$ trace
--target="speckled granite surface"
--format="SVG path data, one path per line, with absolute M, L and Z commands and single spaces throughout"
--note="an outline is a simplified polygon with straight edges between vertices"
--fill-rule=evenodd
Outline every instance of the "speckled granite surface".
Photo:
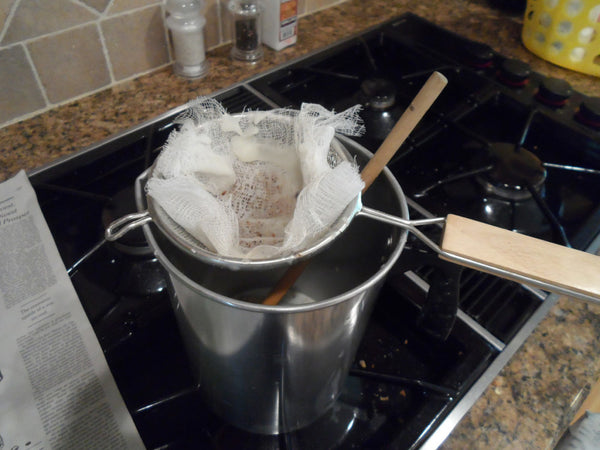
M 538 72 L 568 80 L 574 88 L 589 95 L 600 96 L 600 79 L 559 68 L 538 58 L 526 50 L 520 43 L 521 14 L 508 13 L 497 8 L 503 0 L 350 0 L 341 5 L 304 18 L 300 21 L 298 45 L 280 52 L 265 50 L 265 60 L 253 67 L 234 63 L 228 58 L 229 47 L 223 47 L 207 54 L 211 65 L 209 76 L 201 80 L 192 81 L 176 78 L 168 68 L 80 100 L 28 120 L 0 129 L 0 181 L 22 169 L 31 169 L 78 150 L 154 117 L 199 96 L 211 93 L 400 14 L 410 11 L 469 38 L 486 42 L 502 54 L 526 61 Z M 562 298 L 537 328 L 443 444 L 444 449 L 485 448 L 551 448 L 565 425 L 564 418 L 576 397 L 600 376 L 600 306 L 592 306 Z
M 443 444 L 443 449 L 552 449 L 575 412 L 571 410 L 571 403 L 580 404 L 580 393 L 587 395 L 590 385 L 596 381 L 600 374 L 600 306 L 592 306 L 562 297 L 503 370 Z

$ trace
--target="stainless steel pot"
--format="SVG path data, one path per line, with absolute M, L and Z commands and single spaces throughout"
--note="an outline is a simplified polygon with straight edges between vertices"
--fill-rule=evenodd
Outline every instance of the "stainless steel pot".
M 168 272 L 172 283 L 172 303 L 179 326 L 202 393 L 207 404 L 216 413 L 233 425 L 252 432 L 268 434 L 287 432 L 306 426 L 321 416 L 332 406 L 339 394 L 362 337 L 376 297 L 387 273 L 399 257 L 407 237 L 407 231 L 377 221 L 357 219 L 323 251 L 313 258 L 309 266 L 281 304 L 274 307 L 259 304 L 287 268 L 283 267 L 249 271 L 232 271 L 200 260 L 177 246 L 151 223 L 145 223 L 143 230 L 158 259 Z M 408 219 L 408 209 L 400 187 L 387 168 L 364 196 L 373 207 Z M 139 211 L 146 209 L 142 175 L 136 184 L 136 193 Z M 371 156 L 363 147 L 355 145 L 347 149 L 363 163 Z

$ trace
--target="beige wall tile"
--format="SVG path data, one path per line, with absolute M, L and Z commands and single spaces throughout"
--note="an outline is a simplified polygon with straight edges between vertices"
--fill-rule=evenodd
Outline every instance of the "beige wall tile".
M 0 32 L 3 30 L 6 23 L 6 20 L 11 9 L 16 0 L 0 0 Z
M 220 8 L 221 12 L 221 23 L 222 27 L 221 36 L 223 42 L 230 42 L 233 38 L 233 23 L 232 25 L 233 20 L 231 14 L 228 9 L 228 0 L 221 0 L 221 4 Z
M 160 0 L 114 0 L 108 11 L 108 14 L 113 14 L 122 12 L 147 6 L 155 4 L 161 4 L 164 2 Z
M 298 14 L 299 16 L 305 14 L 306 12 L 306 0 L 298 0 Z
M 27 46 L 50 103 L 58 103 L 68 99 L 100 88 L 110 84 L 110 76 L 96 25 L 93 24 L 36 40 Z
M 94 20 L 99 17 L 88 9 L 73 2 L 68 0 L 21 0 L 10 22 L 5 36 L 1 44 L 5 45 L 33 38 L 49 33 L 58 31 Z
M 336 4 L 341 2 L 341 0 L 305 0 L 306 4 L 306 13 L 317 11 Z
M 47 102 L 60 103 L 146 72 L 169 63 L 170 58 L 163 19 L 164 0 L 0 0 L 0 54 L 4 55 L 0 68 L 0 105 L 0 124 L 25 114 L 48 108 Z M 227 8 L 228 0 L 204 0 L 206 24 L 204 31 L 206 50 L 232 41 L 231 18 Z M 298 0 L 298 14 L 303 16 L 346 0 Z M 26 44 L 39 76 L 36 78 L 25 53 Z
M 161 8 L 157 6 L 101 21 L 101 25 L 114 77 L 117 81 L 168 63 L 168 55 L 166 37 Z
M 206 49 L 207 48 L 215 47 L 221 43 L 222 27 L 220 23 L 220 17 L 224 12 L 219 10 L 221 3 L 217 0 L 207 0 L 204 12 L 206 20 L 206 24 L 204 32 Z M 226 4 L 226 0 L 222 1 Z
M 25 114 L 30 113 L 45 107 L 45 101 L 34 77 L 32 68 L 27 60 L 24 49 L 19 45 L 0 50 L 0 124 Z
M 110 0 L 81 0 L 82 3 L 85 4 L 99 12 L 103 13 L 110 2 Z

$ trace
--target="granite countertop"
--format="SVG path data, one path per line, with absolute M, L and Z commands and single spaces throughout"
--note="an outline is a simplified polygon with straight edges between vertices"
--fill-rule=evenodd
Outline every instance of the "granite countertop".
M 184 80 L 173 75 L 171 68 L 165 68 L 18 123 L 0 129 L 0 181 L 13 175 L 21 169 L 29 170 L 86 147 L 181 105 L 201 95 L 207 95 L 403 13 L 409 11 L 466 37 L 487 43 L 501 54 L 528 62 L 536 72 L 568 80 L 574 88 L 588 95 L 600 96 L 600 84 L 597 78 L 557 67 L 528 52 L 520 42 L 521 14 L 501 10 L 504 0 L 423 0 L 416 2 L 405 0 L 349 0 L 339 5 L 302 18 L 299 24 L 299 38 L 296 46 L 277 52 L 265 49 L 265 59 L 255 66 L 232 62 L 229 57 L 229 45 L 207 52 L 211 70 L 205 78 L 198 80 Z M 564 428 L 571 406 L 600 376 L 600 306 L 561 298 L 453 431 L 442 448 L 551 448 Z

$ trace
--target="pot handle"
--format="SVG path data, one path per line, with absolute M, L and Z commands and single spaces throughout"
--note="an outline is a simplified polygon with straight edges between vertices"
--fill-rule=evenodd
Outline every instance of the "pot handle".
M 143 211 L 143 212 L 128 214 L 112 222 L 105 230 L 105 239 L 108 241 L 115 241 L 119 239 L 130 231 L 152 221 L 152 219 L 148 211 Z
M 359 214 L 407 229 L 414 234 L 443 259 L 460 265 L 559 294 L 568 296 L 600 305 L 600 257 L 588 253 L 455 215 L 449 215 L 445 218 L 436 218 L 417 220 L 407 220 L 362 206 Z M 444 224 L 444 230 L 440 247 L 415 227 L 432 224 Z

